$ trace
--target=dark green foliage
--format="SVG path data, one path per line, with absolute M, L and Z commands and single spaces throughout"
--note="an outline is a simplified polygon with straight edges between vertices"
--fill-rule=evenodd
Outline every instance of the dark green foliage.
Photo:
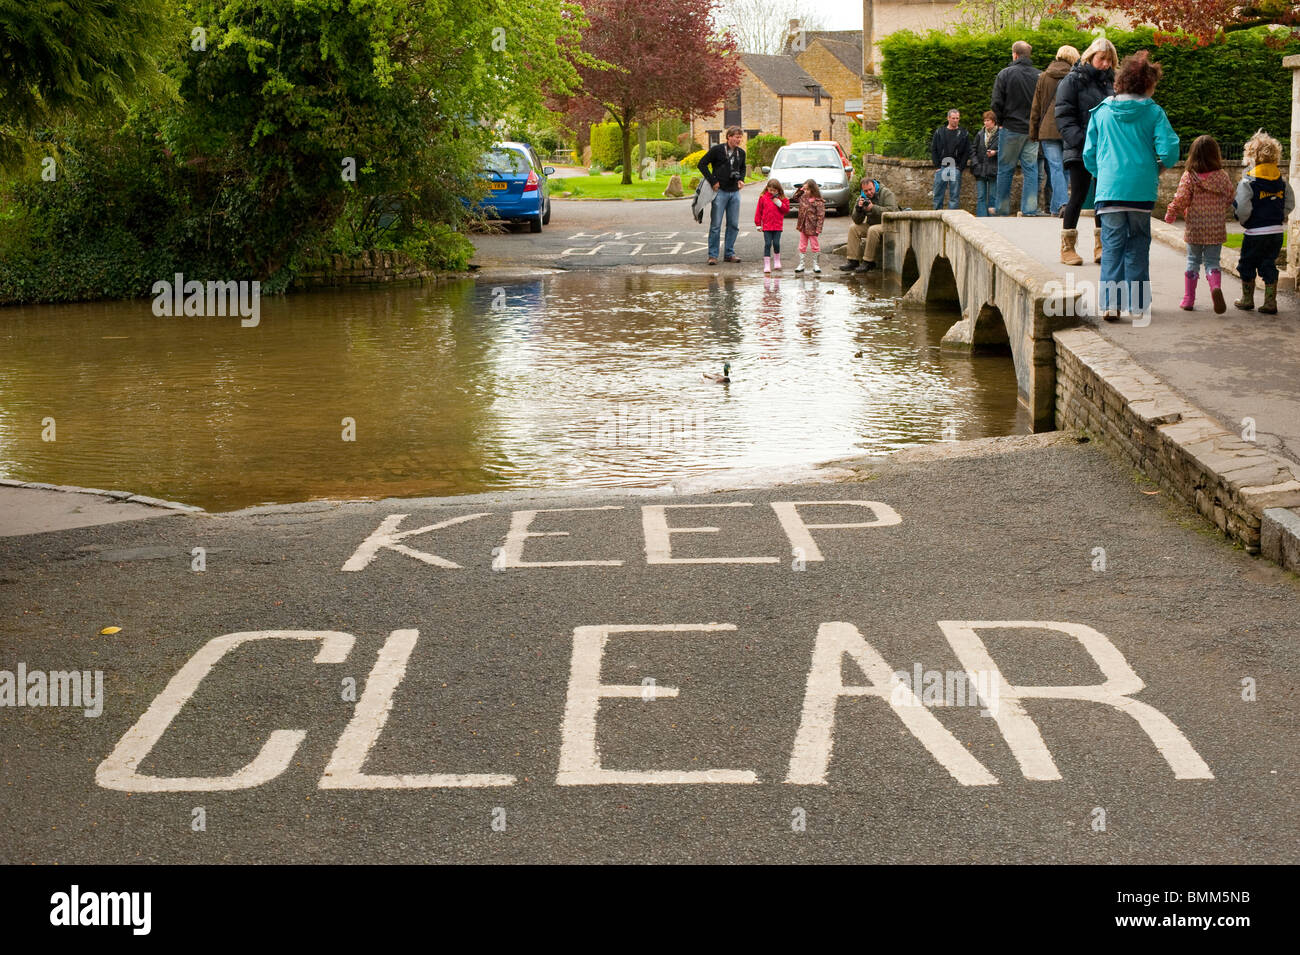
M 1150 27 L 1131 31 L 1107 30 L 1121 57 L 1146 48 L 1165 71 L 1154 98 L 1163 107 L 1186 148 L 1197 135 L 1213 134 L 1228 155 L 1238 155 L 1242 143 L 1261 126 L 1285 143 L 1289 140 L 1292 72 L 1281 65 L 1282 57 L 1300 52 L 1300 42 L 1292 41 L 1276 49 L 1265 45 L 1266 29 L 1229 33 L 1224 42 L 1204 47 L 1156 46 Z M 930 138 L 950 107 L 960 109 L 964 128 L 978 130 L 983 112 L 990 108 L 993 83 L 998 72 L 1010 62 L 1010 46 L 1018 38 L 1032 44 L 1034 64 L 1041 69 L 1049 64 L 1059 46 L 1070 43 L 1082 52 L 1094 37 L 1064 22 L 1046 22 L 1038 30 L 1014 29 L 991 35 L 896 32 L 882 40 L 882 73 L 887 95 L 887 116 L 896 155 L 927 156 Z
M 593 162 L 600 162 L 604 167 L 612 169 L 616 164 L 621 167 L 623 155 L 622 133 L 618 124 L 612 121 L 590 125 L 590 133 L 591 157 Z M 631 129 L 631 135 L 635 143 L 638 127 L 634 122 Z
M 673 142 L 650 140 L 646 144 L 646 154 L 657 160 L 663 160 L 667 158 L 672 158 L 675 152 L 678 148 Z M 638 147 L 637 153 L 638 157 L 642 155 Z
M 776 135 L 763 134 L 752 138 L 746 141 L 745 146 L 747 163 L 752 167 L 770 165 L 779 149 L 787 143 L 786 138 Z

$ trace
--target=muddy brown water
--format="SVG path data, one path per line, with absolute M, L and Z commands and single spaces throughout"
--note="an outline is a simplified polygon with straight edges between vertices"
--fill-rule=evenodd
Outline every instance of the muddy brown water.
M 237 318 L 155 318 L 149 300 L 0 309 L 0 477 L 132 491 L 224 511 L 260 503 L 454 494 L 537 487 L 649 487 L 732 468 L 776 468 L 948 440 L 1028 432 L 1009 355 L 965 356 L 940 352 L 938 339 L 956 316 L 898 309 L 887 288 L 833 278 L 785 278 L 766 285 L 760 276 L 574 273 L 521 282 L 458 281 L 450 284 L 315 292 L 262 300 L 260 324 L 243 328 Z M 721 373 L 724 360 L 732 364 L 730 384 L 708 382 L 702 373 Z

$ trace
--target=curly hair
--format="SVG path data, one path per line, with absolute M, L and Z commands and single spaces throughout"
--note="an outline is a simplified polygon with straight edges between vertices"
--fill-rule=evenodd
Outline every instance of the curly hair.
M 1150 61 L 1149 50 L 1140 50 L 1124 59 L 1117 72 L 1114 83 L 1115 94 L 1135 94 L 1141 96 L 1149 95 L 1153 91 L 1163 75 L 1161 63 Z
M 1245 143 L 1243 151 L 1243 159 L 1247 164 L 1256 163 L 1279 163 L 1281 158 L 1281 145 L 1279 141 L 1260 129 Z

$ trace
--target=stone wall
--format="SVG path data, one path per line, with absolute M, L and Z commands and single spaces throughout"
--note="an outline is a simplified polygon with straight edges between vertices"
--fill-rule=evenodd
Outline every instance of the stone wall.
M 338 254 L 333 255 L 312 265 L 295 279 L 293 285 L 299 288 L 348 286 L 428 278 L 438 275 L 436 271 L 427 269 L 402 252 L 371 251 L 354 258 Z
M 1058 428 L 1084 429 L 1114 445 L 1130 463 L 1170 495 L 1188 505 L 1253 554 L 1261 550 L 1261 526 L 1269 525 L 1264 542 L 1265 555 L 1286 565 L 1282 542 L 1288 537 L 1278 530 L 1288 518 L 1294 521 L 1300 507 L 1300 466 L 1232 433 L 1141 367 L 1124 351 L 1088 327 L 1056 331 L 1056 421 Z
M 932 208 L 934 167 L 928 160 L 909 160 L 871 154 L 864 158 L 864 174 L 880 180 L 894 191 L 901 206 L 919 210 Z M 1155 215 L 1163 217 L 1168 204 L 1172 200 L 1184 170 L 1184 163 L 1161 171 Z M 975 179 L 968 169 L 963 173 L 960 195 L 960 207 L 973 214 L 975 206 Z M 1018 171 L 1012 182 L 1011 207 L 1013 213 L 1019 209 L 1022 179 Z M 1235 184 L 1245 170 L 1240 165 L 1224 166 Z M 1040 190 L 1040 212 L 1043 209 Z

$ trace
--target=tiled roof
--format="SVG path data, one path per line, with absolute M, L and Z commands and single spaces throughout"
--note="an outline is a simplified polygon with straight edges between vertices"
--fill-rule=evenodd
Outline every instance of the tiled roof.
M 861 75 L 863 64 L 863 51 L 861 45 L 842 41 L 818 37 L 817 40 L 838 60 L 856 75 Z
M 861 64 L 863 36 L 862 30 L 821 31 L 811 30 L 803 31 L 805 47 L 819 39 L 847 43 L 857 47 L 859 64 Z M 787 37 L 782 52 L 787 54 L 792 52 L 791 45 L 791 38 Z
M 814 88 L 821 88 L 819 83 L 799 65 L 792 56 L 743 53 L 741 57 L 743 64 L 748 68 L 769 88 L 778 95 L 812 97 Z

